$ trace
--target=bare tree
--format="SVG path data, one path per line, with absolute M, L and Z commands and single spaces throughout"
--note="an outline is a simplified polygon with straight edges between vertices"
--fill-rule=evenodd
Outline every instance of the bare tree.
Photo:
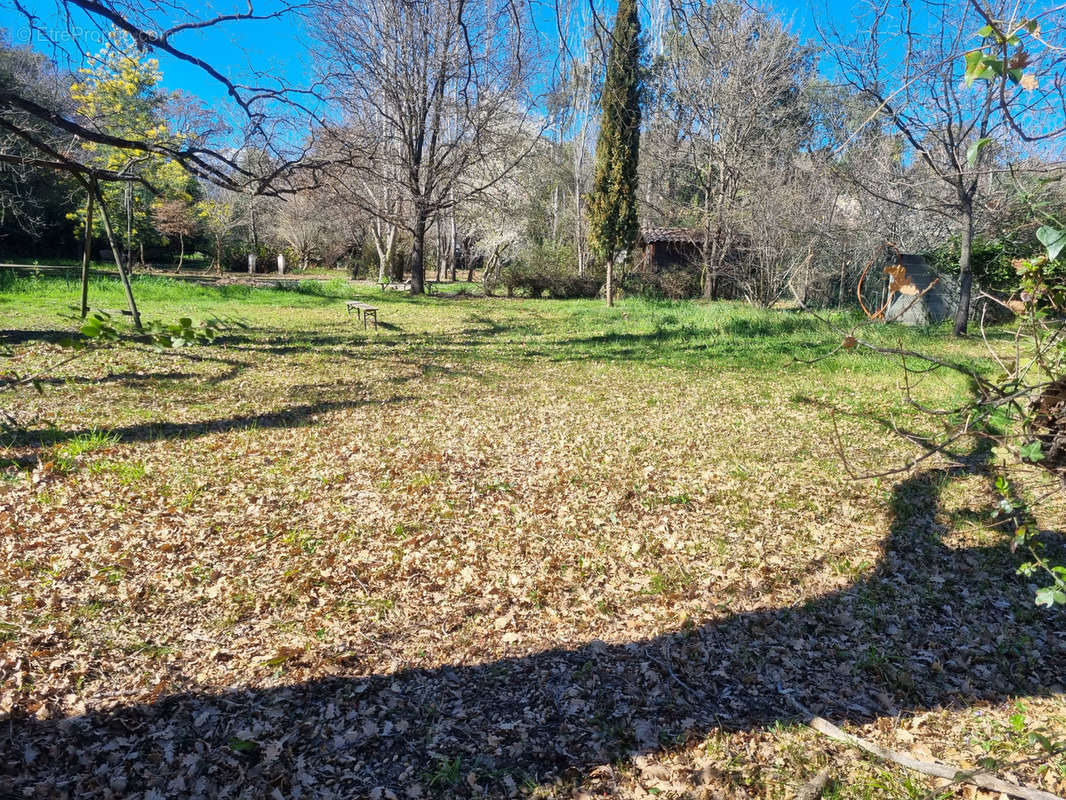
M 1029 119 L 1032 110 L 1044 106 L 1045 97 L 1022 86 L 1005 98 L 999 85 L 984 81 L 968 86 L 964 54 L 977 51 L 986 14 L 998 19 L 1022 12 L 1012 4 L 1000 3 L 983 11 L 975 4 L 925 0 L 910 2 L 889 0 L 868 6 L 866 16 L 850 27 L 847 35 L 830 28 L 822 31 L 844 81 L 873 104 L 877 112 L 870 118 L 895 129 L 902 139 L 901 163 L 914 162 L 914 166 L 899 173 L 909 184 L 906 195 L 893 198 L 915 210 L 936 213 L 952 223 L 960 237 L 959 276 L 959 299 L 954 322 L 954 333 L 962 336 L 967 331 L 972 291 L 972 250 L 976 211 L 989 184 L 988 175 L 1003 165 L 996 162 L 997 152 L 1016 144 L 1008 119 Z M 1033 74 L 1031 88 L 1039 84 L 1040 60 L 1013 65 Z M 861 184 L 867 191 L 884 199 L 887 195 L 884 185 Z
M 194 207 L 184 198 L 170 198 L 157 203 L 152 208 L 152 214 L 155 224 L 159 231 L 168 236 L 178 236 L 180 249 L 177 268 L 180 270 L 183 264 L 185 249 L 185 238 L 193 235 L 196 231 L 197 223 Z
M 196 203 L 196 212 L 203 230 L 210 235 L 214 243 L 214 253 L 213 266 L 220 275 L 223 263 L 223 246 L 232 234 L 247 225 L 249 219 L 248 206 L 241 194 L 213 184 L 206 184 L 204 197 Z
M 767 239 L 754 236 L 753 224 L 765 229 L 767 207 L 794 173 L 807 123 L 801 90 L 811 74 L 813 57 L 772 13 L 725 0 L 711 3 L 695 0 L 677 4 L 673 24 L 666 29 L 664 50 L 652 89 L 656 109 L 648 146 L 654 154 L 649 160 L 662 191 L 648 195 L 650 213 L 670 217 L 687 216 L 701 231 L 703 293 L 706 298 L 717 297 L 724 279 L 731 263 L 740 247 L 755 255 L 750 243 L 770 244 Z M 750 297 L 764 300 L 778 292 L 767 288 L 780 281 L 763 282 L 767 275 L 750 276 Z M 762 262 L 758 259 L 747 264 L 754 269 Z
M 250 75 L 248 82 L 241 82 L 187 49 L 184 38 L 199 31 L 251 20 L 273 19 L 292 13 L 298 4 L 286 2 L 266 14 L 256 14 L 249 3 L 246 11 L 200 15 L 195 8 L 137 0 L 118 3 L 111 0 L 51 0 L 55 11 L 49 15 L 16 1 L 15 8 L 24 17 L 28 35 L 42 47 L 51 46 L 55 63 L 84 63 L 91 58 L 79 36 L 67 36 L 64 32 L 95 26 L 103 35 L 115 30 L 128 35 L 137 48 L 162 54 L 192 66 L 224 89 L 234 115 L 227 121 L 217 112 L 212 125 L 200 128 L 198 135 L 160 139 L 113 134 L 98 120 L 78 116 L 62 91 L 47 99 L 37 95 L 18 82 L 0 82 L 0 128 L 36 148 L 33 164 L 106 179 L 119 179 L 126 176 L 105 174 L 62 147 L 56 147 L 55 137 L 61 135 L 130 152 L 132 158 L 152 154 L 177 163 L 199 178 L 235 190 L 270 193 L 279 176 L 311 175 L 306 146 L 292 145 L 300 139 L 287 134 L 306 127 L 308 119 L 317 120 L 311 91 L 280 85 L 264 73 Z M 267 149 L 273 157 L 273 169 L 266 175 L 247 169 L 244 158 L 247 146 Z M 233 130 L 233 119 L 240 121 L 240 130 Z M 14 160 L 11 156 L 0 153 L 0 160 Z M 29 163 L 24 155 L 19 163 Z
M 319 0 L 315 8 L 315 33 L 321 44 L 321 63 L 331 65 L 322 78 L 343 110 L 345 127 L 334 135 L 347 146 L 350 166 L 370 188 L 395 185 L 404 193 L 398 204 L 371 191 L 364 204 L 366 212 L 406 230 L 411 239 L 411 292 L 423 293 L 427 229 L 436 215 L 485 191 L 514 168 L 524 154 L 514 146 L 532 108 L 528 90 L 537 61 L 537 42 L 529 30 L 529 9 L 514 0 L 428 0 L 418 3 L 396 3 L 391 0 Z
M 137 0 L 122 3 L 111 0 L 53 0 L 54 13 L 45 15 L 40 7 L 16 2 L 15 9 L 25 20 L 26 33 L 40 47 L 51 47 L 55 64 L 77 65 L 89 61 L 84 42 L 93 38 L 67 33 L 93 27 L 110 38 L 117 30 L 137 51 L 154 51 L 190 65 L 224 88 L 237 126 L 215 114 L 215 125 L 200 125 L 195 135 L 165 136 L 111 129 L 106 118 L 82 113 L 70 102 L 69 81 L 63 87 L 57 67 L 51 92 L 0 68 L 0 129 L 0 162 L 41 169 L 61 170 L 72 174 L 98 204 L 135 326 L 140 327 L 140 320 L 100 185 L 112 181 L 149 183 L 135 169 L 143 160 L 158 159 L 178 165 L 197 178 L 228 189 L 252 194 L 277 193 L 282 179 L 289 188 L 313 182 L 320 166 L 307 159 L 308 146 L 292 133 L 317 119 L 311 92 L 281 85 L 263 74 L 252 74 L 250 82 L 241 82 L 190 51 L 183 43 L 190 33 L 249 20 L 276 18 L 293 11 L 289 2 L 266 14 L 256 14 L 250 3 L 245 11 L 200 16 L 195 8 Z M 102 166 L 85 157 L 87 143 L 129 154 L 125 166 Z M 248 168 L 245 156 L 249 147 L 270 151 L 273 166 L 266 174 Z M 86 312 L 87 265 L 92 221 L 87 213 L 83 267 L 82 314 Z M 196 112 L 202 123 L 206 115 Z

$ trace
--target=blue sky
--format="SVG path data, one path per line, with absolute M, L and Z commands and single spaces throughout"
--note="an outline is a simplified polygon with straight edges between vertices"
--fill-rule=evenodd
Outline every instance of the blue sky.
M 187 31 L 174 39 L 175 44 L 202 58 L 236 81 L 247 80 L 254 68 L 266 73 L 272 80 L 292 86 L 306 86 L 311 78 L 306 33 L 302 21 L 294 14 L 279 19 L 234 22 L 203 31 Z M 77 68 L 76 54 L 69 44 L 76 37 L 87 52 L 97 52 L 102 45 L 103 33 L 89 17 L 75 10 L 72 31 L 68 32 L 66 22 L 58 13 L 59 0 L 21 0 L 23 5 L 74 56 L 60 66 Z M 157 53 L 166 88 L 180 89 L 200 97 L 210 105 L 225 99 L 220 84 L 196 67 Z M 0 0 L 0 28 L 6 28 L 11 40 L 19 44 L 31 44 L 54 57 L 53 43 L 31 36 L 25 17 L 15 9 L 12 0 Z M 808 0 L 782 0 L 774 5 L 781 15 L 802 38 L 813 38 L 816 34 L 814 13 Z M 844 29 L 850 24 L 853 4 L 847 0 L 813 0 L 819 19 L 830 18 Z M 207 3 L 190 0 L 190 4 L 202 17 L 243 7 L 224 0 Z M 554 13 L 554 0 L 545 0 L 538 17 L 543 16 L 545 35 L 551 35 L 555 25 L 548 23 Z M 269 13 L 279 8 L 278 0 L 262 0 L 255 3 L 256 13 Z
M 175 45 L 202 59 L 236 82 L 249 82 L 254 70 L 264 73 L 273 81 L 295 85 L 305 84 L 309 76 L 306 40 L 299 18 L 289 13 L 285 18 L 231 22 L 201 31 L 184 31 L 172 40 Z M 39 19 L 38 26 L 46 29 L 53 40 L 66 51 L 56 59 L 63 68 L 78 68 L 79 55 L 71 43 L 77 38 L 82 49 L 91 53 L 99 51 L 103 45 L 105 32 L 93 18 L 74 8 L 71 18 L 72 29 L 68 31 L 66 18 L 57 11 L 58 0 L 21 0 L 23 7 Z M 152 55 L 159 60 L 165 86 L 170 89 L 180 89 L 200 97 L 209 103 L 223 99 L 224 91 L 220 84 L 199 68 L 155 51 Z M 32 32 L 24 15 L 15 9 L 11 0 L 0 0 L 0 28 L 5 28 L 11 41 L 17 44 L 30 44 L 55 58 L 57 54 L 55 44 Z M 190 1 L 187 6 L 197 9 L 197 15 L 203 17 L 245 9 L 245 5 L 224 0 L 214 3 Z M 273 0 L 255 3 L 256 14 L 272 13 L 282 5 Z

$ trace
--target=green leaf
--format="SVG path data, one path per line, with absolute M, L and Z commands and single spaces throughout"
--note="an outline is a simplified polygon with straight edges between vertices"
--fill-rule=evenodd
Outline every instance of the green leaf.
M 965 80 L 968 87 L 976 80 L 983 68 L 982 64 L 985 54 L 980 51 L 976 51 L 965 54 L 965 61 Z
M 253 741 L 241 739 L 237 737 L 231 737 L 228 742 L 228 747 L 235 752 L 248 752 L 256 749 L 258 745 Z
M 993 31 L 993 27 L 987 24 L 976 32 L 976 35 L 981 38 L 986 38 L 992 35 Z
M 1042 453 L 1041 442 L 1037 440 L 1024 445 L 1019 448 L 1020 455 L 1023 459 L 1034 463 L 1038 462 L 1044 458 L 1044 454 Z
M 1037 732 L 1030 732 L 1028 735 L 1029 742 L 1033 744 L 1039 744 L 1041 748 L 1050 753 L 1055 753 L 1055 748 L 1049 738 L 1046 736 Z
M 978 159 L 982 150 L 992 141 L 992 137 L 981 137 L 968 147 L 966 155 L 967 164 L 972 167 Z
M 1036 233 L 1037 238 L 1046 249 L 1049 261 L 1055 261 L 1059 254 L 1066 245 L 1066 229 L 1057 229 L 1049 225 L 1045 225 L 1038 229 Z
M 991 80 L 997 76 L 1003 76 L 1005 69 L 1003 61 L 980 51 L 976 51 L 965 55 L 965 82 L 968 87 L 972 85 L 975 80 Z
M 1035 599 L 1036 605 L 1050 608 L 1057 604 L 1060 605 L 1066 605 L 1066 592 L 1054 587 L 1046 587 L 1037 591 Z

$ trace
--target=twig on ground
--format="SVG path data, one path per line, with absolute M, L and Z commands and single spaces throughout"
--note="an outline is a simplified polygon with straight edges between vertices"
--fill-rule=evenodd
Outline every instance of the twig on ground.
M 691 695 L 698 698 L 702 696 L 702 693 L 698 692 L 680 679 L 674 672 L 672 668 L 668 662 L 670 658 L 668 642 L 664 642 L 665 657 L 668 661 L 664 661 L 654 657 L 645 648 L 644 653 L 647 658 L 665 669 L 671 678 Z
M 778 691 L 784 696 L 804 715 L 806 724 L 813 729 L 836 741 L 856 747 L 882 759 L 923 774 L 955 782 L 972 784 L 981 788 L 999 792 L 1026 800 L 1064 800 L 1059 796 L 1042 790 L 1026 787 L 977 771 L 961 769 L 952 765 L 922 761 L 907 754 L 891 750 L 846 732 L 823 718 L 816 715 L 779 687 Z

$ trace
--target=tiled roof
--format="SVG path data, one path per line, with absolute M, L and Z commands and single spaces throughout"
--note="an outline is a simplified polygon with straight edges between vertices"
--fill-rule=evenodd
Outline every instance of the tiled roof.
M 642 230 L 639 239 L 640 244 L 659 243 L 695 243 L 697 240 L 697 232 L 686 228 L 647 228 Z

